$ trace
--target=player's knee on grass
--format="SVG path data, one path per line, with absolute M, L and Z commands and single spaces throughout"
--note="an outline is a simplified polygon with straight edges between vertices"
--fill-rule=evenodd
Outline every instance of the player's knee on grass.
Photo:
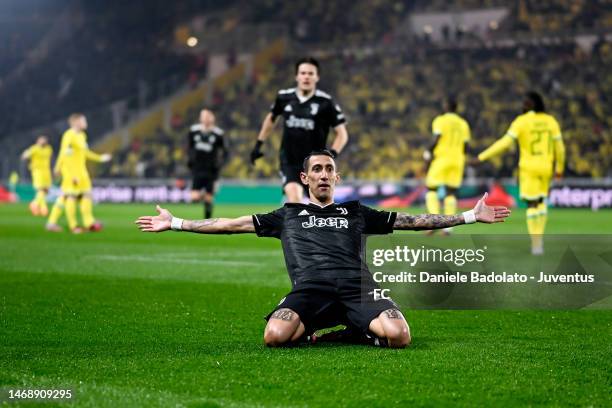
M 281 308 L 272 313 L 269 319 L 264 332 L 264 342 L 267 347 L 277 347 L 289 344 L 290 342 L 298 339 L 304 332 L 304 326 L 301 322 L 298 314 L 294 311 L 288 308 Z
M 372 328 L 375 333 L 386 338 L 389 346 L 393 348 L 402 348 L 407 346 L 411 343 L 411 339 L 409 327 L 401 312 L 397 309 L 388 309 L 383 311 L 375 321 Z M 378 331 L 382 331 L 382 333 L 376 333 Z

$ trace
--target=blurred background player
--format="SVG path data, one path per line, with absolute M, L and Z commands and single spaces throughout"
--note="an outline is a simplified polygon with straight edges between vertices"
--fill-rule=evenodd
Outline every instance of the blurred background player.
M 559 180 L 563 175 L 565 159 L 565 149 L 559 124 L 554 117 L 546 113 L 545 106 L 541 95 L 536 92 L 528 92 L 525 96 L 523 103 L 523 113 L 514 120 L 506 134 L 478 156 L 479 161 L 485 161 L 509 148 L 514 142 L 518 141 L 520 151 L 519 168 L 519 180 L 520 198 L 526 201 L 528 207 L 526 216 L 528 231 L 531 237 L 532 247 L 532 254 L 537 255 L 543 254 L 543 235 L 547 219 L 547 199 L 554 164 L 554 173 Z
M 427 189 L 426 200 L 427 211 L 432 214 L 440 214 L 440 195 L 443 199 L 444 214 L 449 215 L 456 213 L 457 205 L 456 193 L 462 183 L 465 161 L 465 153 L 466 145 L 470 138 L 470 128 L 468 122 L 456 113 L 457 109 L 457 100 L 453 97 L 448 97 L 443 104 L 444 114 L 438 116 L 433 120 L 432 129 L 434 140 L 429 149 L 424 152 L 424 159 L 429 165 L 426 180 Z M 452 230 L 448 228 L 443 231 L 448 234 Z
M 52 147 L 49 145 L 47 136 L 42 135 L 37 138 L 36 143 L 24 151 L 21 156 L 21 160 L 30 160 L 29 167 L 31 174 L 33 187 L 37 191 L 34 200 L 30 203 L 29 207 L 33 215 L 46 217 L 48 213 L 46 198 L 49 189 L 52 183 L 51 167 Z
M 55 164 L 54 173 L 61 176 L 61 185 L 62 195 L 57 200 L 48 219 L 47 230 L 57 232 L 62 230 L 57 223 L 64 207 L 70 231 L 74 233 L 80 233 L 84 231 L 77 225 L 76 204 L 79 201 L 83 227 L 90 231 L 98 231 L 102 228 L 101 223 L 97 222 L 93 215 L 93 207 L 91 195 L 92 183 L 86 165 L 87 159 L 99 162 L 108 162 L 112 157 L 108 154 L 99 155 L 89 150 L 85 131 L 88 125 L 86 117 L 80 113 L 75 113 L 69 116 L 69 129 L 65 131 L 62 137 L 60 150 Z
M 263 156 L 261 147 L 272 131 L 276 120 L 279 116 L 283 116 L 284 124 L 282 140 L 280 150 L 280 166 L 283 188 L 287 202 L 302 203 L 305 186 L 299 180 L 304 158 L 312 151 L 325 149 L 330 127 L 334 129 L 335 137 L 330 150 L 335 157 L 341 152 L 348 140 L 345 117 L 339 105 L 335 103 L 330 95 L 316 88 L 319 79 L 320 69 L 318 61 L 313 58 L 301 58 L 295 65 L 296 81 L 297 87 L 279 91 L 269 114 L 265 117 L 254 148 L 251 153 L 251 161 L 253 165 L 257 159 Z
M 203 201 L 204 205 L 204 217 L 209 219 L 212 215 L 214 195 L 216 191 L 216 185 L 220 170 L 227 160 L 228 156 L 228 152 L 225 143 L 223 130 L 215 125 L 215 116 L 213 112 L 207 109 L 203 109 L 200 113 L 200 123 L 191 126 L 188 137 L 188 158 L 189 156 L 188 166 L 191 170 L 193 183 L 192 185 L 191 198 L 193 202 L 198 202 Z

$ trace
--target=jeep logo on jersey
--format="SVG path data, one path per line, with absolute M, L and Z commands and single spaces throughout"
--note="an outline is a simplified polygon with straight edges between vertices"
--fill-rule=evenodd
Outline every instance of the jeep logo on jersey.
M 314 120 L 310 119 L 298 118 L 293 115 L 291 115 L 287 121 L 285 123 L 288 128 L 301 128 L 307 130 L 314 130 L 315 126 L 315 124 Z
M 201 142 L 203 142 L 203 138 L 201 134 L 197 134 L 196 136 L 195 134 L 194 140 L 196 143 Z M 216 136 L 214 135 L 209 135 L 208 138 L 208 143 L 214 144 L 213 143 L 215 142 L 216 138 Z
M 195 147 L 195 149 L 200 151 L 209 152 L 213 150 L 213 146 L 209 143 L 203 142 L 197 142 L 194 147 Z
M 319 104 L 315 103 L 313 103 L 310 105 L 311 111 L 311 115 L 313 115 L 313 116 L 317 114 L 319 109 Z
M 338 217 L 317 218 L 315 215 L 309 217 L 308 221 L 302 223 L 302 228 L 323 227 L 348 228 L 348 220 L 344 218 Z

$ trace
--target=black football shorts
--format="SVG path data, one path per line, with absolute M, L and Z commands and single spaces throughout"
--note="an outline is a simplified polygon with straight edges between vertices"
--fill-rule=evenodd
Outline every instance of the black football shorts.
M 266 318 L 267 321 L 276 310 L 284 308 L 290 309 L 297 313 L 305 327 L 308 335 L 317 330 L 342 325 L 357 327 L 364 333 L 368 332 L 371 321 L 376 318 L 384 311 L 388 309 L 400 309 L 391 299 L 375 299 L 373 290 L 379 287 L 369 275 L 362 279 L 358 278 L 315 280 L 297 283 L 286 297 L 282 299 L 276 307 Z
M 287 184 L 291 182 L 295 182 L 302 185 L 301 179 L 300 178 L 300 174 L 303 170 L 301 165 L 292 165 L 281 163 L 280 170 L 280 174 L 282 181 L 283 188 Z
M 197 191 L 205 190 L 208 193 L 214 194 L 215 184 L 219 176 L 215 174 L 207 174 L 201 173 L 203 174 L 193 174 L 192 186 L 192 190 Z

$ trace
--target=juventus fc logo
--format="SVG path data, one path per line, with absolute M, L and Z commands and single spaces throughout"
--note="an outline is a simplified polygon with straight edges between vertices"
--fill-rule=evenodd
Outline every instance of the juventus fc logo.
M 340 213 L 343 215 L 347 215 L 348 214 L 348 210 L 347 209 L 342 207 L 338 207 L 338 208 L 335 209 L 341 212 Z

